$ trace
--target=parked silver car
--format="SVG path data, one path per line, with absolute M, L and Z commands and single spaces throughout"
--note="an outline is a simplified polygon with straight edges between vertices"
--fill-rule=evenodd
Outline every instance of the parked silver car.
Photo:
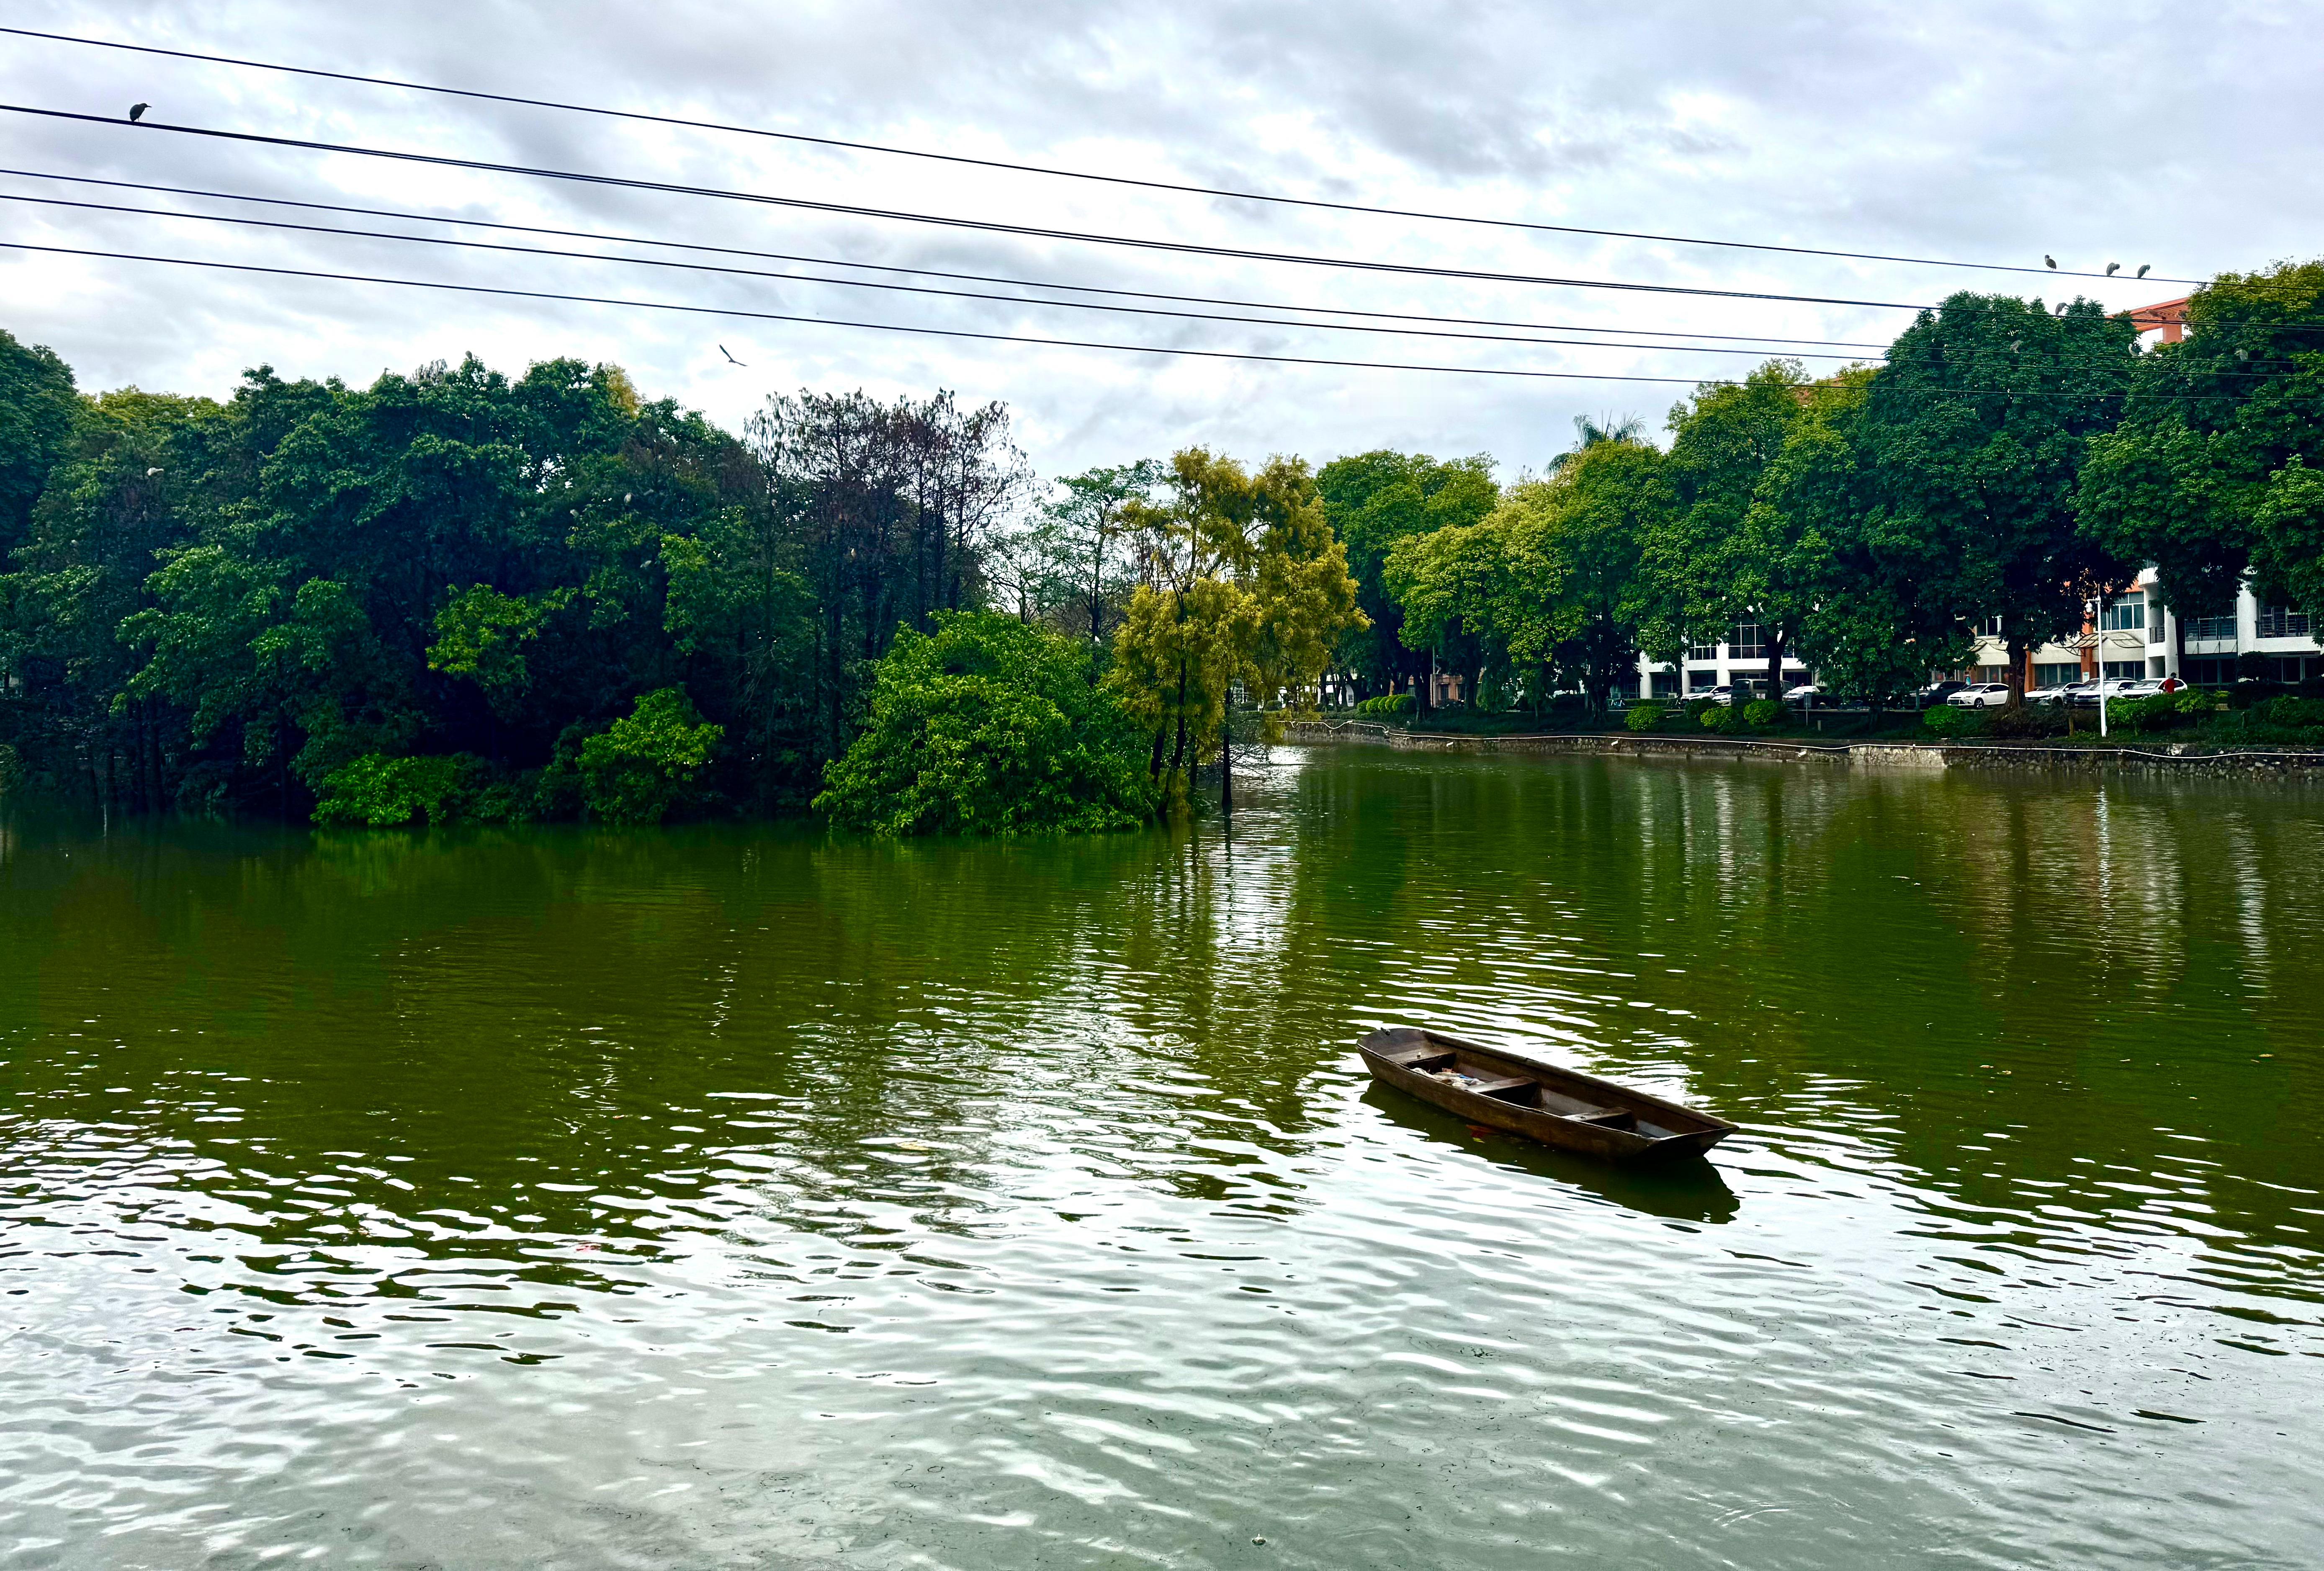
M 2036 688 L 2029 688 L 2024 695 L 2025 702 L 2046 705 L 2068 704 L 2073 701 L 2073 696 L 2085 684 L 2079 682 L 2054 684 Z
M 2102 698 L 2109 699 L 2140 696 L 2131 690 L 2144 686 L 2143 680 L 2135 679 L 2110 679 L 2101 681 L 2077 684 L 2075 694 L 2069 701 L 2073 707 L 2096 708 Z
M 1979 683 L 1970 685 L 1949 696 L 1945 701 L 1949 706 L 1968 708 L 2003 707 L 2008 701 L 2009 688 L 2007 683 Z

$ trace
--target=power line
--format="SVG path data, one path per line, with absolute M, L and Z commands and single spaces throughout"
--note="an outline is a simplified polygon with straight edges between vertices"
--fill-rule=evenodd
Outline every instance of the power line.
M 2107 279 L 2109 273 L 1618 230 L 1402 208 L 1231 189 L 970 156 L 516 95 L 465 88 L 25 29 L 0 27 L 0 33 L 337 81 L 578 114 L 1045 176 L 1258 203 L 1535 232 L 1992 272 Z M 2155 277 L 2147 282 L 2202 284 L 2206 280 Z
M 1607 328 L 1260 301 L 1023 279 L 959 271 L 922 268 L 688 242 L 231 192 L 51 172 L 0 168 L 0 175 L 172 195 L 564 238 L 664 248 L 1035 289 L 1263 310 L 1301 311 L 1391 320 L 1426 322 L 1457 326 L 1511 328 L 1539 332 L 1628 333 L 1648 337 L 1704 338 L 1766 345 L 1886 350 L 1886 344 L 1868 341 L 1830 340 L 1625 327 Z
M 34 254 L 130 261 L 258 275 L 376 284 L 473 295 L 608 306 L 729 319 L 844 328 L 936 337 L 1164 356 L 1354 369 L 1370 369 L 1535 380 L 1579 381 L 1702 387 L 1736 385 L 1727 379 L 1602 374 L 1355 360 L 1054 338 L 761 311 L 743 309 L 341 273 L 0 240 L 0 249 Z M 2023 389 L 1948 389 L 1941 397 L 2024 396 Z M 2045 392 L 2066 398 L 2122 398 L 2136 390 Z
M 1179 254 L 1200 255 L 1416 276 L 1664 294 L 1917 310 L 1935 309 L 1920 303 L 1524 274 L 1278 252 L 1102 234 L 936 215 L 586 172 L 172 124 L 147 119 L 134 124 L 119 118 L 0 102 L 0 111 L 147 132 L 162 132 L 217 140 L 375 158 L 403 162 L 530 177 L 1024 236 L 1127 247 Z
M 789 282 L 812 283 L 919 295 L 1071 310 L 1274 327 L 1566 347 L 1617 347 L 1660 352 L 1759 356 L 1769 351 L 1738 346 L 1664 345 L 1617 340 L 1567 339 L 1330 321 L 1308 321 L 1078 300 L 1046 300 L 1020 296 L 859 279 L 827 277 L 650 257 L 638 257 L 224 215 L 189 212 L 0 192 L 0 199 L 78 210 L 171 218 L 312 234 L 358 237 L 503 254 L 579 260 Z M 1845 361 L 1860 360 L 1863 356 L 1828 353 L 1794 354 L 1792 357 Z
M 1619 375 L 1509 368 L 1443 365 L 1270 355 L 1250 352 L 1116 344 L 778 313 L 733 308 L 340 273 L 0 240 L 0 249 L 38 254 L 131 261 L 263 275 L 378 284 L 476 295 L 610 306 L 733 319 L 845 328 L 959 339 L 1146 355 L 1357 369 L 1371 369 L 1528 379 L 1608 382 L 1698 386 L 1716 379 L 1669 376 Z

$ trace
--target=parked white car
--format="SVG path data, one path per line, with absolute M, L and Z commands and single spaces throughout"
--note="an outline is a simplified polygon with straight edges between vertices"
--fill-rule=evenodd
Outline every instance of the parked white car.
M 2008 701 L 2009 688 L 2007 683 L 1980 683 L 1970 685 L 1949 696 L 1945 701 L 1949 706 L 1969 708 L 2003 707 Z
M 2024 695 L 2027 703 L 2048 705 L 2071 703 L 2074 693 L 2083 685 L 2078 682 L 2055 684 L 2036 688 L 2029 688 Z
M 2077 684 L 2074 695 L 2070 701 L 2074 707 L 2096 708 L 2102 698 L 2110 699 L 2141 696 L 2132 690 L 2144 686 L 2143 679 L 2112 679 L 2107 680 Z
M 1820 685 L 1812 681 L 1792 687 L 1784 693 L 1784 700 L 1788 704 L 1805 704 L 1820 697 Z
M 2126 698 L 2140 698 L 2184 690 L 2187 684 L 2177 677 L 2148 678 L 2131 683 L 2117 696 Z

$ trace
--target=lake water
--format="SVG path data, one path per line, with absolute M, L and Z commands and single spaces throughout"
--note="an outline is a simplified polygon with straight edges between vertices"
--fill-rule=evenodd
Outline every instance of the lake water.
M 0 818 L 0 1566 L 787 1567 L 2309 1566 L 2324 1558 L 2324 791 L 1877 775 L 1801 767 L 1444 758 L 1285 749 L 1232 825 L 1053 844 L 892 846 L 830 839 L 798 826 L 361 835 Z M 1371 1024 L 1420 1019 L 1694 1100 L 1743 1125 L 1702 1169 L 1629 1178 L 1470 1128 L 1367 1083 L 1350 1043 Z

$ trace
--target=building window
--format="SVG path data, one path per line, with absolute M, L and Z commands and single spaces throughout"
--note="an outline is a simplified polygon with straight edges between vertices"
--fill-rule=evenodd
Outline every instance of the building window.
M 2159 645 L 2164 643 L 2164 619 L 2158 606 L 2156 615 L 2150 620 L 2147 630 L 2147 641 L 2150 645 Z
M 1714 670 L 1691 670 L 1688 673 L 1688 685 L 1691 691 L 1709 690 L 1718 685 L 1718 672 Z
M 1686 659 L 1692 661 L 1714 661 L 1718 658 L 1717 646 L 1713 644 L 1692 644 L 1687 647 Z
M 2144 597 L 2143 592 L 2125 596 L 2106 605 L 2101 611 L 2099 624 L 2101 631 L 2116 631 L 2144 629 L 2145 623 Z
M 2311 622 L 2309 615 L 2281 606 L 2261 606 L 2257 612 L 2256 636 L 2263 638 L 2307 637 L 2311 635 Z
M 1730 660 L 1764 661 L 1767 656 L 1762 627 L 1757 624 L 1742 624 L 1733 626 L 1729 644 Z
M 2144 659 L 2132 661 L 2112 661 L 2102 662 L 2102 679 L 2133 680 L 2141 679 L 2147 675 Z
M 2037 688 L 2060 686 L 2078 680 L 2081 673 L 2079 662 L 2061 662 L 2058 663 L 2036 663 L 2033 668 L 2033 685 Z
M 1984 636 L 1999 637 L 2004 636 L 2004 618 L 1998 615 L 1986 618 L 1979 624 L 1978 632 Z
M 2236 618 L 2232 615 L 2221 616 L 2205 616 L 2193 618 L 2188 624 L 2188 637 L 2194 641 L 2232 641 L 2237 637 Z
M 1679 677 L 1676 671 L 1657 671 L 1652 673 L 1652 697 L 1658 698 L 1675 698 L 1679 693 Z

